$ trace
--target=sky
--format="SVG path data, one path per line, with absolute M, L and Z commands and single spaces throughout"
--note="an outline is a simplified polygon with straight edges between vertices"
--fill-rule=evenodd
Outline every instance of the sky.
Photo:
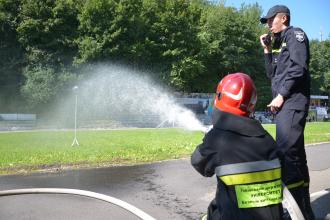
M 246 6 L 248 4 L 253 4 L 257 2 L 263 9 L 263 15 L 267 15 L 268 9 L 275 5 L 282 4 L 280 5 L 285 5 L 290 9 L 291 15 L 291 25 L 295 27 L 299 27 L 303 29 L 309 38 L 310 39 L 316 39 L 320 40 L 320 32 L 322 32 L 322 39 L 325 40 L 325 39 L 330 40 L 330 0 L 309 0 L 305 1 L 301 0 L 246 0 L 225 0 L 225 5 L 234 7 L 239 8 L 243 2 Z

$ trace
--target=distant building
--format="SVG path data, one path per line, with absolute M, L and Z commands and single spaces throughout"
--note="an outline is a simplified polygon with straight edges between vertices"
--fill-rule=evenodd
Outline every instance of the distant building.
M 213 107 L 213 98 L 214 94 L 212 93 L 177 93 L 176 96 L 176 101 L 187 108 L 193 111 L 194 113 L 199 114 L 207 114 L 209 106 Z
M 322 121 L 329 120 L 328 107 L 328 100 L 329 100 L 328 96 L 315 95 L 311 95 L 310 98 L 310 105 L 307 121 Z
M 204 124 L 206 125 L 210 125 L 211 123 L 211 115 L 213 107 L 214 97 L 215 93 L 177 93 L 175 94 L 176 98 L 176 101 L 180 104 L 189 109 L 196 114 L 197 118 Z
M 317 107 L 315 106 L 322 107 L 327 107 L 328 100 L 329 98 L 328 96 L 316 95 L 311 95 L 310 98 L 310 106 L 313 107 Z

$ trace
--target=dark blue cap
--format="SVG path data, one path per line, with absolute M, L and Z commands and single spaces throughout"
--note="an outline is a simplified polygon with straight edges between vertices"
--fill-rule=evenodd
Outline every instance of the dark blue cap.
M 265 22 L 266 24 L 268 19 L 273 17 L 277 15 L 276 14 L 280 13 L 284 13 L 288 15 L 290 15 L 290 11 L 289 8 L 284 5 L 276 5 L 269 9 L 269 10 L 266 16 L 265 16 L 261 18 L 260 17 L 260 22 L 264 24 Z

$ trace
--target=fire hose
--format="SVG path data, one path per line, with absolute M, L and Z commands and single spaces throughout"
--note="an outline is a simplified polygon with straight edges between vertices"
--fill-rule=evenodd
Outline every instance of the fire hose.
M 299 207 L 294 198 L 291 194 L 287 187 L 283 184 L 282 183 L 283 187 L 283 199 L 282 203 L 283 207 L 287 209 L 288 213 L 289 213 L 292 220 L 304 220 L 304 217 Z
M 0 191 L 0 196 L 6 196 L 28 194 L 67 194 L 83 196 L 92 198 L 104 201 L 113 204 L 122 208 L 130 212 L 136 216 L 143 220 L 157 220 L 146 213 L 132 205 L 116 198 L 112 197 L 102 194 L 89 191 L 73 189 L 59 188 L 28 188 L 26 189 L 17 189 Z M 286 208 L 289 213 L 292 220 L 304 220 L 304 216 L 303 216 L 301 211 L 295 200 L 285 185 L 283 183 L 283 199 L 282 204 L 284 208 Z
M 26 189 L 17 189 L 0 191 L 0 197 L 3 196 L 19 195 L 26 194 L 67 194 L 83 196 L 92 198 L 107 202 L 113 204 L 122 208 L 130 212 L 136 216 L 143 220 L 154 220 L 156 219 L 152 217 L 141 210 L 130 204 L 116 198 L 112 197 L 102 194 L 89 191 L 73 189 L 59 188 L 28 188 Z

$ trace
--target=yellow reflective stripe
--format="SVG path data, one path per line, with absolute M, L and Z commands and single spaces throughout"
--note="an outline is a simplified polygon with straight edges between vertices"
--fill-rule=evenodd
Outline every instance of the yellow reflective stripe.
M 287 185 L 286 187 L 289 189 L 295 188 L 300 186 L 304 185 L 304 181 L 302 179 L 301 181 Z
M 272 49 L 272 53 L 280 53 L 282 48 L 287 46 L 286 41 L 285 43 L 284 41 L 279 49 Z
M 308 187 L 309 186 L 309 182 L 304 182 L 303 187 Z
M 281 48 L 277 49 L 272 49 L 272 53 L 280 53 L 281 52 Z
M 227 185 L 231 185 L 246 184 L 252 183 L 263 182 L 278 179 L 282 178 L 281 177 L 281 169 L 279 168 L 275 169 L 265 171 L 249 173 L 237 174 L 230 175 L 218 177 Z

